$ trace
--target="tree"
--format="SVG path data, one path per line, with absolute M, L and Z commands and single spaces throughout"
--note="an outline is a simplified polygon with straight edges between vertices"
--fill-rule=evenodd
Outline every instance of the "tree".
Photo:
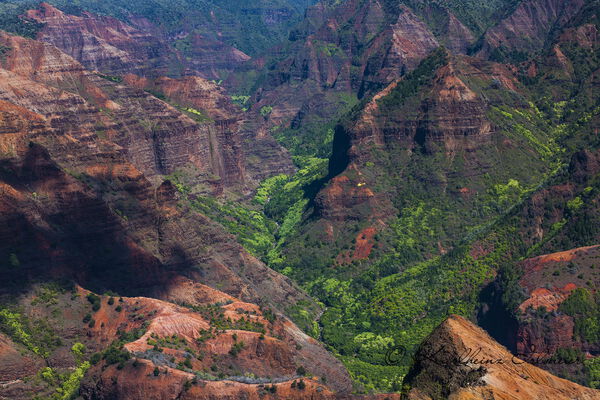
M 77 342 L 72 346 L 71 350 L 75 357 L 78 362 L 79 362 L 83 359 L 85 350 L 85 345 L 79 342 Z

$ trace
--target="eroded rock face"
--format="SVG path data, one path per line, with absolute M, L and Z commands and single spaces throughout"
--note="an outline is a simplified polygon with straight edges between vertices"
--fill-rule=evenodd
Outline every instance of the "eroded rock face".
M 80 16 L 69 15 L 46 3 L 41 3 L 38 9 L 27 11 L 26 16 L 45 25 L 38 36 L 39 40 L 52 44 L 82 63 L 86 68 L 107 73 L 122 74 L 127 72 L 148 73 L 166 73 L 168 66 L 168 58 L 174 55 L 166 43 L 150 33 L 130 26 L 114 18 L 98 16 L 85 12 Z
M 220 79 L 224 74 L 240 68 L 244 68 L 244 64 L 252 58 L 243 52 L 220 41 L 204 37 L 203 35 L 191 33 L 189 37 L 184 38 L 190 42 L 190 50 L 187 54 L 186 65 L 190 69 L 201 72 L 203 76 L 209 79 Z
M 467 74 L 477 75 L 484 73 L 476 67 L 462 61 L 451 62 L 438 70 L 433 78 L 432 86 L 428 94 L 415 109 L 404 115 L 398 110 L 397 115 L 389 115 L 389 107 L 381 111 L 380 101 L 394 90 L 399 82 L 394 82 L 381 92 L 374 96 L 373 100 L 366 106 L 363 115 L 353 129 L 352 138 L 355 143 L 350 151 L 351 156 L 358 156 L 364 143 L 372 142 L 378 145 L 389 146 L 399 144 L 403 147 L 416 148 L 422 147 L 425 151 L 431 152 L 436 144 L 441 144 L 444 150 L 449 153 L 458 148 L 472 148 L 482 144 L 492 132 L 492 127 L 485 114 L 487 107 L 484 100 L 468 87 L 458 75 Z
M 478 54 L 485 57 L 491 57 L 495 49 L 500 49 L 504 52 L 513 53 L 526 52 L 537 52 L 545 45 L 551 31 L 564 26 L 574 17 L 584 4 L 583 0 L 562 1 L 558 0 L 529 0 L 521 2 L 509 16 L 487 31 L 484 37 L 483 45 Z
M 519 325 L 517 335 L 517 352 L 525 357 L 549 357 L 553 355 L 560 349 L 578 349 L 586 352 L 599 353 L 598 343 L 587 343 L 583 341 L 574 334 L 574 318 L 559 310 L 560 305 L 578 288 L 589 288 L 589 283 L 598 281 L 598 273 L 594 271 L 594 260 L 600 253 L 600 246 L 588 246 L 550 254 L 527 259 L 520 263 L 523 275 L 519 282 L 527 294 L 527 298 L 519 306 Z M 540 309 L 551 314 L 545 316 L 535 315 Z
M 15 70 L 0 69 L 0 95 L 4 121 L 2 138 L 3 186 L 2 260 L 15 253 L 24 267 L 17 271 L 1 270 L 6 279 L 20 284 L 37 275 L 52 277 L 73 275 L 91 287 L 105 289 L 116 284 L 123 293 L 143 293 L 166 297 L 182 274 L 192 274 L 196 280 L 211 284 L 221 282 L 223 291 L 245 299 L 270 298 L 282 305 L 300 293 L 288 279 L 275 273 L 250 255 L 216 224 L 187 207 L 178 206 L 178 193 L 170 183 L 164 182 L 163 174 L 191 165 L 200 170 L 198 182 L 202 182 L 202 171 L 211 175 L 220 172 L 214 161 L 222 147 L 219 140 L 231 140 L 231 150 L 236 150 L 235 140 L 224 126 L 220 131 L 212 124 L 200 124 L 174 107 L 139 89 L 103 79 L 85 71 L 71 57 L 57 55 L 57 48 L 25 39 L 2 36 L 2 40 L 13 49 L 3 65 Z M 68 60 L 66 69 L 54 68 L 55 60 Z M 242 176 L 241 172 L 234 170 L 223 180 Z M 239 167 L 238 161 L 220 165 Z M 33 74 L 34 66 L 45 73 Z
M 514 356 L 505 348 L 496 342 L 481 329 L 462 317 L 452 315 L 438 327 L 434 331 L 421 346 L 415 357 L 415 363 L 406 380 L 411 386 L 408 399 L 436 399 L 441 398 L 474 399 L 504 398 L 537 399 L 546 397 L 556 399 L 594 399 L 600 396 L 600 391 L 584 387 L 555 376 Z
M 2 155 L 0 177 L 0 259 L 18 264 L 20 268 L 0 268 L 0 276 L 7 284 L 2 290 L 26 290 L 34 279 L 71 279 L 101 292 L 110 289 L 124 294 L 153 296 L 199 307 L 219 301 L 231 303 L 218 314 L 233 321 L 261 313 L 261 309 L 247 300 L 282 311 L 300 299 L 312 301 L 287 278 L 274 272 L 246 252 L 222 227 L 180 202 L 180 191 L 163 175 L 185 168 L 196 168 L 195 183 L 215 181 L 219 187 L 244 182 L 244 165 L 238 133 L 240 120 L 236 109 L 215 85 L 196 77 L 179 79 L 126 77 L 122 82 L 101 78 L 50 44 L 0 34 L 0 43 L 11 50 L 3 57 L 0 73 L 0 147 Z M 219 339 L 217 334 L 203 343 L 206 358 L 195 360 L 195 368 L 209 369 L 216 358 L 229 359 L 239 374 L 249 373 L 280 378 L 274 383 L 290 387 L 299 365 L 324 372 L 331 384 L 307 383 L 307 390 L 326 396 L 350 391 L 350 378 L 340 362 L 331 357 L 318 342 L 304 334 L 292 323 L 280 315 L 271 334 L 245 330 L 248 324 L 272 324 L 260 316 L 256 322 L 246 321 Z M 199 335 L 213 324 L 207 319 L 158 300 L 135 299 L 155 319 L 148 319 L 153 335 L 182 335 L 194 346 Z M 123 372 L 110 367 L 105 374 L 116 371 L 121 386 L 113 387 L 112 376 L 102 375 L 87 393 L 95 398 L 122 396 L 129 398 L 170 398 L 181 391 L 190 374 L 182 372 L 183 380 L 166 382 L 148 393 L 152 385 L 130 384 L 127 366 Z M 122 331 L 140 327 L 143 320 L 118 313 L 129 309 L 129 299 L 122 300 L 120 310 L 101 308 L 93 317 L 97 324 L 88 328 L 77 326 L 72 329 L 94 339 L 93 349 L 102 350 Z M 27 398 L 29 387 L 18 380 L 39 370 L 37 358 L 18 357 L 10 340 L 1 344 L 6 375 L 18 381 L 1 388 L 10 398 Z M 231 397 L 262 391 L 260 386 L 234 381 Z M 248 357 L 229 354 L 236 341 L 244 341 Z M 147 352 L 147 341 L 130 343 L 131 352 Z M 61 367 L 73 366 L 63 352 L 55 358 Z M 218 396 L 229 383 L 212 383 Z M 158 90 L 166 102 L 146 92 Z
M 190 52 L 184 55 L 169 44 L 166 33 L 146 19 L 132 15 L 130 25 L 112 17 L 96 15 L 85 11 L 80 16 L 67 14 L 46 3 L 41 3 L 37 9 L 30 10 L 26 13 L 27 17 L 44 24 L 36 39 L 52 44 L 83 64 L 87 69 L 120 76 L 129 73 L 152 77 L 174 75 L 198 74 L 208 79 L 219 79 L 224 72 L 232 72 L 251 58 L 237 49 L 217 40 L 211 40 L 195 33 L 189 38 L 185 35 L 176 39 L 190 42 Z
M 226 184 L 242 184 L 246 181 L 245 160 L 245 152 L 240 129 L 242 123 L 243 111 L 233 105 L 223 88 L 214 83 L 199 77 L 193 76 L 176 79 L 164 77 L 153 79 L 140 78 L 131 74 L 126 74 L 123 81 L 131 86 L 151 92 L 159 96 L 163 96 L 181 110 L 189 110 L 191 116 L 202 120 L 204 124 L 209 126 L 208 131 L 208 141 L 214 174 L 220 176 Z
M 375 90 L 379 90 L 410 71 L 441 43 L 435 36 L 424 20 L 408 7 L 401 6 L 391 12 L 383 3 L 375 1 L 356 1 L 352 0 L 333 5 L 317 4 L 307 10 L 305 21 L 291 33 L 288 45 L 292 50 L 287 56 L 278 54 L 278 49 L 273 49 L 273 64 L 264 73 L 265 77 L 262 89 L 255 94 L 253 110 L 257 111 L 266 106 L 272 106 L 273 110 L 259 131 L 267 133 L 273 126 L 299 129 L 315 120 L 326 121 L 339 118 L 339 110 L 348 106 L 348 99 L 357 96 L 361 98 Z M 470 38 L 469 31 L 445 10 L 448 16 L 447 31 L 455 47 L 465 47 Z M 458 39 L 463 33 L 467 39 Z
M 391 44 L 386 53 L 382 67 L 377 68 L 377 80 L 382 83 L 386 83 L 398 78 L 405 73 L 414 69 L 428 54 L 440 45 L 425 23 L 420 19 L 407 7 L 403 6 L 396 22 L 389 27 L 389 36 Z
M 242 301 L 206 286 L 195 285 L 196 300 L 184 306 L 145 297 L 98 296 L 78 286 L 68 291 L 55 291 L 50 304 L 59 306 L 52 316 L 45 301 L 39 298 L 43 285 L 17 299 L 27 318 L 47 318 L 53 322 L 47 334 L 62 337 L 64 341 L 50 349 L 46 361 L 57 371 L 70 368 L 79 362 L 67 351 L 75 341 L 81 341 L 87 353 L 102 352 L 115 341 L 122 339 L 117 351 L 128 356 L 118 360 L 103 357 L 91 368 L 83 382 L 80 393 L 86 399 L 118 398 L 137 399 L 209 398 L 234 399 L 271 393 L 276 398 L 302 399 L 306 395 L 325 399 L 346 398 L 351 383 L 341 363 L 284 317 L 266 308 Z M 31 397 L 31 393 L 45 393 L 44 382 L 27 383 L 26 379 L 37 373 L 47 364 L 22 343 L 15 343 L 3 335 L 0 339 L 0 364 L 4 373 L 0 381 L 0 395 L 16 399 Z M 316 377 L 311 378 L 300 375 L 297 371 L 300 366 Z M 306 386 L 301 389 L 295 386 L 301 379 Z M 98 306 L 92 308 L 94 300 Z
M 14 62 L 25 49 L 44 50 L 37 59 L 42 66 L 54 50 L 45 45 L 13 40 L 15 53 L 9 55 L 7 65 L 21 65 L 15 72 L 0 68 L 0 147 L 2 154 L 0 177 L 0 260 L 14 260 L 20 268 L 1 268 L 0 275 L 7 285 L 3 290 L 26 289 L 34 279 L 71 279 L 102 291 L 109 288 L 124 294 L 142 294 L 198 306 L 220 300 L 230 303 L 219 313 L 234 323 L 243 316 L 246 322 L 221 338 L 207 338 L 202 351 L 217 357 L 231 358 L 237 369 L 267 376 L 281 376 L 278 384 L 286 382 L 289 388 L 299 363 L 306 368 L 327 371 L 329 386 L 307 382 L 307 389 L 319 393 L 347 392 L 352 385 L 344 367 L 311 338 L 282 316 L 278 316 L 272 334 L 281 338 L 244 330 L 256 314 L 255 324 L 272 324 L 258 315 L 262 311 L 258 306 L 240 301 L 273 302 L 273 310 L 283 309 L 300 299 L 310 300 L 286 278 L 269 269 L 249 254 L 216 224 L 178 202 L 179 193 L 168 180 L 154 185 L 148 177 L 158 177 L 162 171 L 149 172 L 147 177 L 135 164 L 141 161 L 130 154 L 141 139 L 119 142 L 121 128 L 128 135 L 135 134 L 99 111 L 95 103 L 102 101 L 116 114 L 130 107 L 129 101 L 146 101 L 146 112 L 168 112 L 162 118 L 176 134 L 171 116 L 181 124 L 195 126 L 195 121 L 139 89 L 106 81 L 82 70 L 73 59 L 67 71 L 45 67 L 36 82 L 26 65 Z M 193 342 L 211 326 L 211 322 L 171 304 L 151 299 L 130 300 L 152 315 L 149 335 L 180 335 Z M 129 317 L 118 313 L 129 309 L 130 299 L 122 299 L 121 311 L 101 307 L 93 317 L 97 323 L 86 334 L 106 344 L 111 342 L 119 330 L 138 327 L 143 321 L 131 326 Z M 13 343 L 3 341 L 1 355 L 6 358 L 7 376 L 23 377 L 22 373 L 35 372 L 37 361 L 15 356 Z M 118 395 L 146 398 L 156 396 L 169 398 L 184 380 L 161 385 L 163 392 L 142 393 L 139 385 L 132 389 L 118 389 Z M 237 340 L 244 341 L 249 357 L 231 355 L 230 350 Z M 89 390 L 98 398 L 114 395 L 116 389 L 99 386 Z M 240 382 L 230 396 L 260 390 L 256 384 L 250 389 Z M 196 95 L 181 96 L 181 101 L 211 103 L 193 90 Z M 146 352 L 147 341 L 130 344 L 131 352 Z M 185 82 L 164 82 L 164 89 L 187 87 Z M 85 84 L 86 90 L 71 92 L 73 80 Z M 209 356 L 197 363 L 198 368 L 211 368 Z M 20 398 L 18 387 L 10 384 L 11 398 Z M 213 110 L 215 116 L 222 118 L 226 110 Z M 119 372 L 126 388 L 128 374 Z M 221 292 L 202 285 L 219 285 Z M 96 95 L 90 102 L 84 94 Z M 65 85 L 63 89 L 54 86 L 58 82 Z M 204 82 L 191 82 L 193 88 Z
M 18 37 L 2 34 L 0 41 L 11 49 L 4 62 L 4 68 L 18 74 L 4 79 L 3 98 L 14 103 L 32 107 L 48 117 L 63 130 L 71 129 L 78 130 L 83 126 L 89 131 L 126 149 L 130 161 L 149 178 L 155 180 L 160 175 L 166 175 L 185 168 L 193 168 L 198 176 L 197 181 L 214 181 L 214 177 L 221 177 L 220 185 L 243 184 L 245 180 L 244 157 L 239 129 L 240 119 L 234 108 L 217 86 L 199 77 L 189 77 L 180 81 L 163 78 L 159 82 L 158 89 L 179 94 L 172 97 L 174 104 L 169 104 L 156 98 L 143 90 L 153 88 L 142 85 L 132 79 L 126 79 L 121 83 L 102 78 L 85 70 L 83 66 L 51 45 Z M 17 90 L 11 81 L 20 80 L 21 89 Z M 192 107 L 192 112 L 186 112 L 186 107 Z M 23 90 L 27 90 L 28 95 L 23 95 Z

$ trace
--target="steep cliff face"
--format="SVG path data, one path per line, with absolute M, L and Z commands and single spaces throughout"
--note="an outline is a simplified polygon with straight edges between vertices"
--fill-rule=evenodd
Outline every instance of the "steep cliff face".
M 36 39 L 52 44 L 79 61 L 88 69 L 107 73 L 122 74 L 127 72 L 163 74 L 167 73 L 169 58 L 175 56 L 166 43 L 150 33 L 137 29 L 111 17 L 101 17 L 85 12 L 80 16 L 69 15 L 46 3 L 41 3 L 38 9 L 28 11 L 26 16 L 45 25 L 39 33 Z
M 47 3 L 41 3 L 38 9 L 28 11 L 25 16 L 44 25 L 36 39 L 52 44 L 80 62 L 88 69 L 114 75 L 122 75 L 132 73 L 154 77 L 169 75 L 199 74 L 208 79 L 218 79 L 227 73 L 232 71 L 250 58 L 242 52 L 217 40 L 205 38 L 198 34 L 185 34 L 175 40 L 184 51 L 178 50 L 170 44 L 170 40 L 166 32 L 143 17 L 132 18 L 129 25 L 114 17 L 96 15 L 88 12 L 83 12 L 79 15 L 70 15 Z
M 245 63 L 249 61 L 251 57 L 234 47 L 229 46 L 222 42 L 196 33 L 191 33 L 178 40 L 184 42 L 188 47 L 184 52 L 187 67 L 195 71 L 199 71 L 202 75 L 208 79 L 221 79 L 237 69 L 243 69 Z
M 4 80 L 4 99 L 36 110 L 63 125 L 63 129 L 78 129 L 84 126 L 86 130 L 115 143 L 127 150 L 129 160 L 150 179 L 186 168 L 193 168 L 197 176 L 196 181 L 215 181 L 221 185 L 243 184 L 245 178 L 243 150 L 240 143 L 239 120 L 226 98 L 215 86 L 200 78 L 184 79 L 182 85 L 188 84 L 188 95 L 197 99 L 187 103 L 189 108 L 177 103 L 169 104 L 156 98 L 143 90 L 127 83 L 103 78 L 87 71 L 77 62 L 52 46 L 26 39 L 3 34 L 0 39 L 9 50 L 4 59 L 5 73 L 12 71 L 19 75 Z M 31 86 L 28 97 L 23 95 L 10 83 L 10 79 L 21 79 L 24 88 Z M 215 101 L 203 102 L 199 98 L 207 98 L 210 91 L 214 92 Z M 226 115 L 221 116 L 216 109 L 222 107 Z M 203 112 L 212 117 L 211 112 L 215 118 L 203 117 Z M 60 105 L 52 103 L 60 97 Z M 44 95 L 33 95 L 35 90 Z
M 0 239 L 0 277 L 4 282 L 0 294 L 28 292 L 35 282 L 50 280 L 72 280 L 101 292 L 108 290 L 125 294 L 151 296 L 193 306 L 202 317 L 168 303 L 147 299 L 121 299 L 118 310 L 96 309 L 88 328 L 80 326 L 58 332 L 56 337 L 67 337 L 74 332 L 99 339 L 92 347 L 101 351 L 121 332 L 141 327 L 144 317 L 127 317 L 123 311 L 146 309 L 148 334 L 173 338 L 173 334 L 182 334 L 195 346 L 204 343 L 192 365 L 199 369 L 210 368 L 221 358 L 228 376 L 247 373 L 271 377 L 289 390 L 301 364 L 307 370 L 323 370 L 329 386 L 307 379 L 305 389 L 328 396 L 334 391 L 344 393 L 351 389 L 350 379 L 344 368 L 315 341 L 278 313 L 300 302 L 315 304 L 287 278 L 270 269 L 249 254 L 218 225 L 183 202 L 180 191 L 164 175 L 182 168 L 197 167 L 199 175 L 222 172 L 214 163 L 214 153 L 222 152 L 222 140 L 235 144 L 221 156 L 223 170 L 232 166 L 242 169 L 244 164 L 226 158 L 238 149 L 232 134 L 239 122 L 233 114 L 235 109 L 213 85 L 197 77 L 178 80 L 160 78 L 140 86 L 142 79 L 130 76 L 120 83 L 86 71 L 79 63 L 48 44 L 2 34 L 0 43 L 7 49 L 0 70 Z M 2 391 L 12 398 L 25 398 L 36 389 L 20 380 L 39 371 L 39 350 L 36 346 L 28 349 L 35 354 L 19 357 L 15 350 L 21 346 L 2 336 L 1 356 L 7 361 L 1 365 L 16 382 L 3 382 Z M 90 397 L 128 395 L 127 371 L 123 373 L 125 389 L 99 386 L 88 389 Z M 62 348 L 50 365 L 67 369 L 74 362 L 62 358 L 69 348 Z M 261 392 L 261 386 L 246 385 L 241 377 L 232 393 Z M 130 352 L 147 352 L 148 340 L 131 343 Z M 15 332 L 10 318 L 7 331 L 27 347 L 32 342 Z M 272 337 L 266 330 L 264 339 L 257 330 L 260 324 L 272 325 Z M 141 90 L 159 90 L 172 105 Z M 205 342 L 196 340 L 211 326 L 216 330 Z M 192 116 L 202 114 L 194 107 L 201 107 L 210 121 L 199 121 Z M 232 324 L 230 333 L 220 337 L 223 324 Z M 2 308 L 2 323 L 14 315 Z M 261 317 L 263 308 L 245 301 L 256 302 L 270 311 Z M 215 301 L 225 301 L 228 305 L 212 307 Z M 217 383 L 215 393 L 225 384 Z M 168 364 L 175 376 L 175 365 Z
M 446 6 L 437 5 L 410 4 L 414 8 L 386 1 L 355 0 L 339 3 L 322 2 L 308 8 L 304 21 L 290 33 L 289 41 L 274 49 L 263 58 L 254 62 L 262 71 L 259 80 L 261 87 L 254 93 L 252 111 L 257 113 L 266 107 L 272 110 L 258 129 L 264 136 L 274 131 L 278 138 L 291 147 L 295 155 L 312 152 L 324 157 L 329 151 L 317 138 L 334 127 L 335 121 L 351 109 L 359 99 L 376 92 L 412 70 L 430 53 L 442 44 L 459 53 L 464 53 L 474 39 L 470 31 Z
M 535 53 L 540 51 L 553 39 L 552 34 L 560 31 L 581 9 L 585 3 L 583 0 L 564 1 L 552 0 L 530 0 L 521 2 L 510 15 L 488 30 L 484 36 L 482 46 L 478 55 L 499 60 L 522 59 L 527 57 L 527 53 Z
M 251 149 L 242 141 L 241 128 L 243 113 L 241 109 L 233 104 L 223 88 L 214 83 L 195 76 L 176 79 L 163 77 L 152 80 L 128 74 L 124 76 L 124 82 L 129 85 L 149 92 L 166 99 L 175 107 L 183 111 L 203 124 L 208 126 L 208 141 L 214 174 L 223 178 L 224 182 L 231 184 L 244 184 L 246 179 L 245 154 Z
M 312 112 L 323 106 L 323 98 L 319 102 L 317 96 L 323 97 L 323 92 L 342 93 L 363 93 L 374 84 L 386 84 L 415 67 L 427 54 L 438 46 L 437 41 L 424 22 L 407 7 L 402 7 L 396 19 L 385 11 L 381 3 L 357 0 L 344 3 L 328 8 L 320 4 L 308 12 L 307 25 L 300 28 L 290 45 L 295 49 L 292 56 L 278 62 L 267 74 L 267 86 L 257 99 L 257 108 L 270 104 L 276 105 L 270 117 L 273 124 L 288 124 L 301 110 L 304 104 L 309 104 L 312 97 L 319 105 Z M 298 84 L 302 88 L 298 97 Z
M 164 296 L 171 288 L 170 280 L 180 274 L 189 274 L 207 283 L 221 282 L 222 288 L 233 295 L 255 300 L 265 295 L 262 289 L 273 293 L 266 296 L 283 304 L 301 293 L 286 279 L 270 270 L 243 250 L 222 228 L 186 206 L 178 207 L 178 192 L 162 175 L 191 165 L 212 174 L 211 151 L 218 152 L 218 142 L 203 139 L 202 133 L 210 131 L 173 107 L 140 90 L 99 78 L 83 71 L 72 58 L 68 72 L 51 69 L 53 48 L 22 39 L 3 36 L 3 40 L 13 49 L 7 56 L 5 66 L 13 65 L 23 76 L 1 68 L 0 98 L 6 111 L 6 133 L 3 137 L 5 200 L 2 258 L 4 263 L 14 253 L 23 267 L 18 271 L 3 270 L 7 280 L 20 284 L 32 276 L 67 276 L 74 273 L 82 282 L 95 282 L 92 286 L 104 289 L 116 285 L 122 290 Z M 28 59 L 37 61 L 43 74 L 30 74 L 41 81 L 46 79 L 59 87 L 29 79 Z M 29 53 L 29 58 L 20 56 L 33 49 L 46 49 L 48 53 Z M 161 126 L 147 126 L 146 120 Z M 104 266 L 110 266 L 112 273 L 107 273 Z
M 437 327 L 422 345 L 416 355 L 415 363 L 407 379 L 411 389 L 406 396 L 410 399 L 440 399 L 444 398 L 471 399 L 505 398 L 536 399 L 547 397 L 559 399 L 594 399 L 600 395 L 600 391 L 587 388 L 557 377 L 512 355 L 508 350 L 496 342 L 481 329 L 462 317 L 451 316 Z
M 149 177 L 153 173 L 169 174 L 178 169 L 190 166 L 206 175 L 203 179 L 214 183 L 214 176 L 220 177 L 225 185 L 254 184 L 276 173 L 293 173 L 294 169 L 288 154 L 266 131 L 261 115 L 246 115 L 231 104 L 222 88 L 197 76 L 169 80 L 166 76 L 193 74 L 212 79 L 218 79 L 236 69 L 249 60 L 247 55 L 214 39 L 195 33 L 185 33 L 176 39 L 178 50 L 171 47 L 161 30 L 147 21 L 137 19 L 134 27 L 112 17 L 101 17 L 85 12 L 80 16 L 67 14 L 43 2 L 39 9 L 28 11 L 28 17 L 45 24 L 37 39 L 51 44 L 70 55 L 88 69 L 101 72 L 100 77 L 87 73 L 85 78 L 101 89 L 93 89 L 95 95 L 104 90 L 103 96 L 122 106 L 117 110 L 112 108 L 113 116 L 124 127 L 114 130 L 119 133 L 126 129 L 133 132 L 146 131 L 143 138 L 129 135 L 116 139 L 119 144 L 130 149 L 138 167 Z M 170 107 L 142 90 L 165 95 L 167 101 L 177 109 Z M 144 116 L 151 109 L 155 120 L 136 118 L 143 111 Z M 131 73 L 144 79 L 126 78 Z M 79 87 L 70 86 L 71 91 L 79 91 Z M 185 139 L 199 136 L 201 141 Z M 124 87 L 120 82 L 141 90 Z M 17 58 L 12 68 L 19 68 Z M 66 65 L 62 59 L 57 65 Z M 217 190 L 223 189 L 217 183 Z

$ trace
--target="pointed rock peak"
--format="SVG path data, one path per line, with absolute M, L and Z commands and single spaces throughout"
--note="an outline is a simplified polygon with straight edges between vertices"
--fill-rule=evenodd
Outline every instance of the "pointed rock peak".
M 37 10 L 31 10 L 31 12 L 33 12 L 37 11 L 47 18 L 58 17 L 64 16 L 65 15 L 62 11 L 50 4 L 45 2 L 41 2 Z
M 485 331 L 463 317 L 451 315 L 435 329 L 431 335 L 423 342 L 415 356 L 415 362 L 405 381 L 412 387 L 408 394 L 408 399 L 427 399 L 448 398 L 473 399 L 506 398 L 531 399 L 550 398 L 560 400 L 576 399 L 589 400 L 600 398 L 600 391 L 584 387 L 553 375 L 546 371 L 526 362 L 515 356 L 489 336 Z

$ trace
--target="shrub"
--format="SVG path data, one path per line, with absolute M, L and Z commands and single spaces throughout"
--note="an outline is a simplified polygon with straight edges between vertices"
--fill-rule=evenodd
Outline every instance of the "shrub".
M 237 356 L 245 346 L 244 342 L 242 341 L 234 343 L 234 344 L 228 353 L 234 357 L 238 357 Z
M 108 365 L 119 363 L 123 363 L 129 360 L 131 356 L 131 354 L 121 346 L 119 346 L 114 342 L 109 348 L 105 350 L 102 358 L 105 360 Z
M 272 112 L 273 108 L 272 106 L 263 106 L 262 108 L 261 106 L 260 113 L 265 118 Z
M 90 362 L 92 365 L 96 365 L 102 358 L 102 354 L 100 353 L 94 353 L 90 358 Z
M 93 311 L 97 311 L 100 309 L 101 305 L 101 298 L 98 296 L 92 293 L 91 293 L 87 295 L 88 302 L 89 301 L 92 305 L 92 307 Z
M 85 351 L 85 345 L 79 342 L 77 342 L 72 346 L 71 350 L 76 360 L 80 361 L 83 359 Z

